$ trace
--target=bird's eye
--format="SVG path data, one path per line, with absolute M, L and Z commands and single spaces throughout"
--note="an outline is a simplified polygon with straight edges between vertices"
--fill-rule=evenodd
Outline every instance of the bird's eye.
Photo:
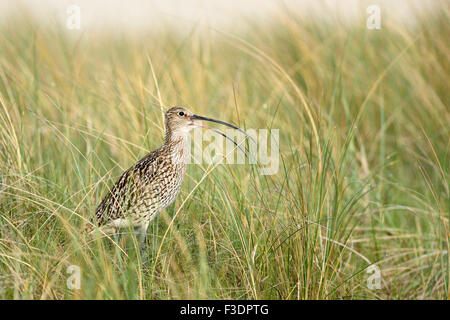
M 182 111 L 178 113 L 180 117 L 181 116 L 184 116 L 184 111 L 183 113 Z

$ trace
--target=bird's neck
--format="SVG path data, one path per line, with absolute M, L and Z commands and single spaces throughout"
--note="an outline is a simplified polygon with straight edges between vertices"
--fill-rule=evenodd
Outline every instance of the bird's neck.
M 183 142 L 187 143 L 189 134 L 189 131 L 181 129 L 177 130 L 175 130 L 167 129 L 165 133 L 164 143 L 167 144 L 172 144 L 176 143 Z
M 189 132 L 180 131 L 176 131 L 172 132 L 168 130 L 165 135 L 164 146 L 171 155 L 174 162 L 185 163 L 186 165 L 190 157 Z

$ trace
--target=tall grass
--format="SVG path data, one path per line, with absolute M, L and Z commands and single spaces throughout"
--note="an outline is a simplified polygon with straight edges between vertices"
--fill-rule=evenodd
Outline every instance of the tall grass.
M 449 299 L 449 93 L 449 9 L 443 6 L 441 11 L 420 16 L 417 25 L 407 27 L 394 20 L 384 19 L 382 30 L 366 30 L 364 18 L 351 26 L 337 20 L 322 21 L 283 11 L 268 22 L 248 21 L 249 28 L 243 33 L 228 33 L 197 24 L 181 32 L 167 28 L 156 33 L 120 34 L 77 32 L 55 25 L 44 27 L 30 16 L 11 17 L 0 24 L 0 298 L 11 299 L 171 299 L 175 298 L 312 299 Z M 143 261 L 125 241 L 86 241 L 81 234 L 82 227 L 117 176 L 147 152 L 159 146 L 164 138 L 161 106 L 184 105 L 196 113 L 236 123 L 245 128 L 280 128 L 280 170 L 276 175 L 262 176 L 255 165 L 189 165 L 182 191 L 175 203 L 152 222 L 148 232 L 148 257 Z M 81 267 L 81 289 L 66 287 L 68 265 Z M 377 266 L 381 271 L 381 289 L 368 288 L 369 266 Z

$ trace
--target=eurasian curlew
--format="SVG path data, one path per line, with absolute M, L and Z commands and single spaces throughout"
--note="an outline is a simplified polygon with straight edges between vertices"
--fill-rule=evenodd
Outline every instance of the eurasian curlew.
M 148 225 L 160 212 L 174 201 L 180 190 L 190 155 L 190 149 L 188 143 L 189 132 L 196 127 L 201 127 L 214 130 L 233 142 L 239 147 L 234 141 L 221 132 L 205 125 L 200 121 L 209 121 L 223 124 L 239 131 L 248 136 L 245 132 L 233 125 L 222 121 L 196 115 L 183 107 L 172 107 L 165 113 L 165 125 L 166 129 L 164 143 L 161 147 L 149 153 L 122 174 L 98 206 L 90 224 L 85 228 L 88 233 L 92 232 L 97 226 L 102 233 L 113 235 L 118 233 L 120 229 L 133 229 L 138 237 L 140 246 L 142 251 Z

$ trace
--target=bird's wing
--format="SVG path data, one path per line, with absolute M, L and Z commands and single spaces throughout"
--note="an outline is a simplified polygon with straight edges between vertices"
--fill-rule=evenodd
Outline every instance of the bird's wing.
M 153 179 L 157 174 L 162 159 L 156 156 L 156 151 L 150 153 L 122 174 L 108 193 L 104 198 L 97 208 L 95 216 L 97 221 L 95 222 L 99 225 L 102 225 L 112 220 L 119 218 L 124 217 L 133 210 L 145 194 L 149 197 L 149 188 Z

